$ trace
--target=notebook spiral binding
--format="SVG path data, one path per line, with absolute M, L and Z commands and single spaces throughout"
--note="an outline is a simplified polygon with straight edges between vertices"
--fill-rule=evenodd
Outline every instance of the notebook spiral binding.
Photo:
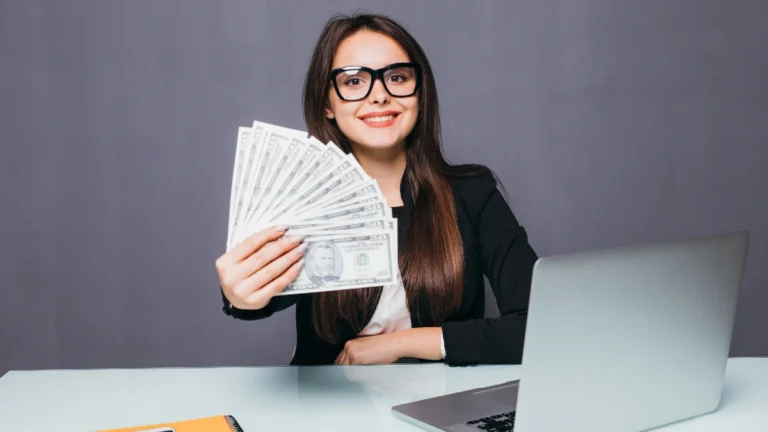
M 244 432 L 240 425 L 232 415 L 225 415 L 225 420 L 233 432 Z

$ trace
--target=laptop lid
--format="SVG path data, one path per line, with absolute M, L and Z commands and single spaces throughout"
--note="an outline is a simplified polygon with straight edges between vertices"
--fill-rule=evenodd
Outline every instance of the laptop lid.
M 560 430 L 635 431 L 647 429 L 713 411 L 719 404 L 748 244 L 748 233 L 735 232 L 700 238 L 648 244 L 543 258 L 535 263 L 517 407 L 516 432 Z

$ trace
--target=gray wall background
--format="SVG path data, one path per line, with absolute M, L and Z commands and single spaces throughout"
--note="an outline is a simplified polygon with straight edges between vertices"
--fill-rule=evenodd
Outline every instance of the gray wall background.
M 753 236 L 732 348 L 733 356 L 767 356 L 768 251 L 768 3 L 757 0 L 624 1 L 600 0 L 446 2 L 442 1 L 120 1 L 77 1 L 1 0 L 0 13 L 0 374 L 12 369 L 286 364 L 295 343 L 292 309 L 263 322 L 237 322 L 222 314 L 214 260 L 223 251 L 236 129 L 257 119 L 303 129 L 299 96 L 309 54 L 325 20 L 335 12 L 348 12 L 360 7 L 389 14 L 407 26 L 425 48 L 437 74 L 447 156 L 454 162 L 483 162 L 498 172 L 538 253 L 546 255 L 747 228 Z

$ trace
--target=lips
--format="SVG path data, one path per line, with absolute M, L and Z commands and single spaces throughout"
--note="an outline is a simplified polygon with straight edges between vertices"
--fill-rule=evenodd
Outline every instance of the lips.
M 400 113 L 396 111 L 385 111 L 383 112 L 379 112 L 369 113 L 359 117 L 360 120 L 367 125 L 371 127 L 386 127 L 391 125 L 395 123 L 396 119 Z

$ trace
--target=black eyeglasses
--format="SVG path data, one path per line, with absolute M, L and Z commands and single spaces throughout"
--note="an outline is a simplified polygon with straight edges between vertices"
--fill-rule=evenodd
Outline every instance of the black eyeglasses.
M 333 84 L 336 92 L 340 99 L 347 101 L 356 101 L 364 99 L 369 95 L 376 79 L 380 79 L 388 94 L 394 97 L 408 97 L 415 94 L 421 84 L 421 69 L 416 63 L 395 63 L 376 70 L 361 66 L 349 66 L 335 69 L 330 72 L 328 78 Z

